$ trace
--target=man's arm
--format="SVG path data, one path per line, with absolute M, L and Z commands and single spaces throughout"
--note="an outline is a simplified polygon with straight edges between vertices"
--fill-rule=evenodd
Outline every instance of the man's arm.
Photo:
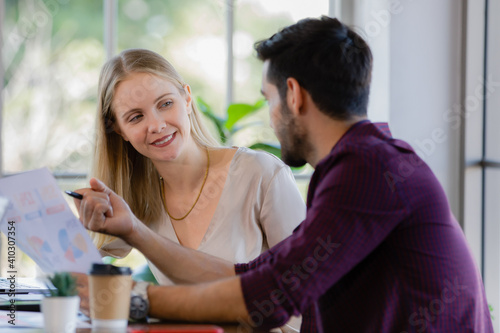
M 147 291 L 150 305 L 149 314 L 155 318 L 175 319 L 177 320 L 215 322 L 234 322 L 249 323 L 249 318 L 241 288 L 241 282 L 239 277 L 230 277 L 221 280 L 194 285 L 160 286 L 150 285 Z M 80 273 L 73 273 L 74 277 L 77 278 L 77 283 L 80 299 L 81 297 L 80 310 L 89 317 L 88 276 Z
M 249 317 L 242 292 L 240 278 L 238 277 L 231 277 L 222 280 L 195 285 L 173 286 L 148 286 L 148 296 L 150 304 L 150 309 L 149 313 L 152 317 L 159 318 L 183 320 L 189 321 L 230 322 L 250 323 Z

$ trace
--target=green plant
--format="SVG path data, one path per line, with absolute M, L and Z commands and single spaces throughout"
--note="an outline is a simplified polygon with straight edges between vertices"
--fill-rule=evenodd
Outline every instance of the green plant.
M 53 275 L 48 277 L 48 279 L 55 288 L 54 290 L 48 283 L 47 285 L 50 291 L 51 297 L 67 297 L 74 296 L 78 294 L 76 287 L 76 278 L 67 272 L 58 272 Z
M 197 96 L 196 101 L 199 110 L 214 124 L 223 145 L 232 145 L 232 137 L 239 131 L 254 126 L 263 126 L 262 122 L 258 121 L 254 122 L 247 122 L 243 124 L 240 121 L 260 110 L 260 109 L 266 105 L 266 101 L 262 99 L 253 104 L 236 103 L 228 106 L 226 118 L 222 118 L 216 115 L 208 104 L 204 100 Z M 248 147 L 252 149 L 262 150 L 272 154 L 281 159 L 281 148 L 279 143 L 263 142 L 256 142 L 248 146 Z M 307 170 L 303 167 L 293 167 L 291 168 L 294 173 L 298 173 Z
M 266 105 L 266 101 L 262 99 L 253 104 L 237 103 L 231 104 L 227 109 L 226 118 L 222 118 L 216 115 L 208 104 L 204 100 L 197 96 L 196 101 L 197 105 L 200 110 L 214 125 L 223 144 L 231 144 L 232 137 L 240 130 L 253 126 L 262 126 L 262 122 L 253 122 L 241 124 L 241 120 L 250 116 L 258 111 Z M 260 149 L 281 157 L 280 145 L 268 142 L 256 142 L 248 148 L 256 149 Z
M 256 104 L 235 103 L 228 106 L 226 114 L 227 114 L 226 118 L 222 118 L 216 115 L 208 104 L 204 100 L 199 97 L 196 97 L 196 104 L 201 112 L 213 123 L 219 135 L 221 141 L 223 145 L 231 146 L 233 136 L 239 131 L 254 126 L 264 126 L 264 124 L 260 121 L 242 123 L 241 121 L 257 112 L 266 105 L 266 101 L 263 98 L 254 103 Z M 259 149 L 265 151 L 274 155 L 281 159 L 281 147 L 279 143 L 265 142 L 255 142 L 247 147 L 251 149 Z M 300 173 L 307 169 L 303 166 L 297 168 L 293 167 L 291 168 L 294 173 Z

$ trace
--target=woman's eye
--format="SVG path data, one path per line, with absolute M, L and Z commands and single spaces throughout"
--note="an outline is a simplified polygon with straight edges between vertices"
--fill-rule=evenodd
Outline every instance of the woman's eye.
M 128 120 L 130 121 L 128 122 L 134 122 L 138 120 L 143 116 L 141 115 L 136 115 Z
M 172 101 L 168 101 L 162 104 L 161 105 L 160 107 L 163 108 L 168 106 L 172 104 Z

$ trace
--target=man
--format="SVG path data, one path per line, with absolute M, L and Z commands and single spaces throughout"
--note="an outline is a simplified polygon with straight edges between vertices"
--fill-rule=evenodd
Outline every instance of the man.
M 147 290 L 151 316 L 199 321 L 238 321 L 250 326 L 266 329 L 283 325 L 290 316 L 312 310 L 317 314 L 317 323 L 304 320 L 301 331 L 340 332 L 493 332 L 482 282 L 461 229 L 451 213 L 445 194 L 432 172 L 407 143 L 391 138 L 366 119 L 373 56 L 365 41 L 335 18 L 301 20 L 255 46 L 259 57 L 263 62 L 262 94 L 268 99 L 272 125 L 281 143 L 283 160 L 293 167 L 309 162 L 315 169 L 307 199 L 307 217 L 292 235 L 250 263 L 233 266 L 219 259 L 180 247 L 156 235 L 131 216 L 124 202 L 96 179 L 91 181 L 92 190 L 85 191 L 80 210 L 81 219 L 87 228 L 116 235 L 138 249 L 172 279 L 186 283 L 203 282 L 199 284 L 170 287 L 150 286 Z

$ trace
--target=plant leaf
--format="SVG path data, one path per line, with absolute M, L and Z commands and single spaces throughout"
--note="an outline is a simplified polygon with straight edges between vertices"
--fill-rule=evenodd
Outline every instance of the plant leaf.
M 279 145 L 267 143 L 260 143 L 260 142 L 252 145 L 248 148 L 255 149 L 257 149 L 265 151 L 274 155 L 281 159 L 281 149 Z
M 254 105 L 248 104 L 241 104 L 243 103 L 236 104 L 232 104 L 228 107 L 227 114 L 227 120 L 225 124 L 226 128 L 231 131 L 235 123 L 241 119 L 249 115 L 254 113 L 260 109 L 265 105 L 265 100 L 258 100 Z
M 71 275 L 70 273 L 66 272 L 57 272 L 52 276 L 48 277 L 48 278 L 52 284 L 56 289 L 50 291 L 51 296 L 55 297 L 60 296 L 58 297 L 63 297 L 74 296 L 78 294 L 76 287 L 76 278 Z M 49 288 L 50 286 L 47 284 Z
M 116 260 L 116 258 L 110 256 L 106 256 L 102 258 L 103 262 L 103 263 L 108 264 L 113 264 Z
M 219 117 L 213 112 L 211 108 L 202 98 L 198 97 L 196 97 L 196 103 L 198 108 L 202 113 L 204 115 L 211 121 L 212 121 L 216 128 L 223 144 L 224 143 L 226 142 L 228 138 L 228 134 L 225 128 L 225 126 L 226 120 Z
M 235 125 L 231 128 L 230 133 L 231 134 L 233 134 L 243 129 L 254 126 L 260 126 L 260 127 L 264 126 L 264 125 L 262 121 L 254 121 L 252 122 L 246 123 L 242 125 Z

